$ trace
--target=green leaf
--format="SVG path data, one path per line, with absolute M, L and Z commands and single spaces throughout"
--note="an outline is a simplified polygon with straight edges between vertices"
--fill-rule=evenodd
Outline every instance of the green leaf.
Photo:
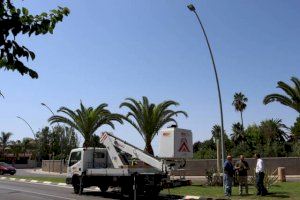
M 27 9 L 23 7 L 22 9 L 22 13 L 27 16 L 29 13 L 28 9 Z

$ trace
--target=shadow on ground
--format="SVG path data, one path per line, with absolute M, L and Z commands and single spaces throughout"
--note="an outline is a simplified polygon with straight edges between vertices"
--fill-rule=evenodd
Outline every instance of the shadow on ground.
M 92 196 L 98 196 L 103 198 L 118 199 L 124 199 L 129 200 L 131 198 L 127 197 L 122 197 L 121 193 L 119 192 L 115 192 L 109 192 L 105 193 L 101 192 L 85 192 L 81 195 Z M 173 195 L 164 195 L 162 194 L 157 197 L 157 200 L 170 200 L 181 199 L 182 197 L 183 196 Z M 153 198 L 148 198 L 144 196 L 138 196 L 137 199 L 140 200 L 149 199 L 153 200 Z
M 275 193 L 267 193 L 269 194 L 265 196 L 267 197 L 274 198 L 290 198 L 289 194 L 288 196 L 287 193 L 283 192 L 277 192 Z

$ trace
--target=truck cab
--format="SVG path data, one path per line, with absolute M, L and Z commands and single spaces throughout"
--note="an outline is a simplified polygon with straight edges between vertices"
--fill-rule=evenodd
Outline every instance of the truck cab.
M 112 167 L 112 163 L 108 155 L 107 156 L 107 152 L 106 148 L 95 148 L 92 147 L 88 148 L 77 148 L 72 150 L 69 157 L 67 171 L 67 182 L 70 183 L 70 181 L 74 175 L 80 176 L 89 169 L 93 168 L 96 169 L 104 168 L 108 168 Z

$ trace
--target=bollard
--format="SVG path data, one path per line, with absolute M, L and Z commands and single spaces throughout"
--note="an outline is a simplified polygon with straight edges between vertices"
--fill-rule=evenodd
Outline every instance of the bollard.
M 278 181 L 282 182 L 286 182 L 286 168 L 284 167 L 278 167 Z

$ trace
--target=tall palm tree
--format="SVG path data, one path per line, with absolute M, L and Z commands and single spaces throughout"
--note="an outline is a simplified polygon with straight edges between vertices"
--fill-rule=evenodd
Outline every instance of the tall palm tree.
M 152 155 L 154 154 L 153 149 L 151 143 L 153 139 L 158 132 L 162 127 L 168 123 L 172 122 L 177 125 L 177 121 L 173 118 L 179 114 L 182 114 L 187 117 L 187 113 L 183 111 L 174 111 L 168 108 L 171 106 L 177 106 L 180 104 L 172 100 L 164 101 L 158 104 L 150 103 L 146 96 L 142 97 L 142 101 L 138 101 L 132 98 L 128 98 L 122 103 L 121 103 L 120 107 L 126 107 L 130 110 L 125 117 L 125 120 L 131 124 L 140 134 L 145 142 L 145 151 Z
M 221 147 L 220 142 L 221 130 L 221 126 L 216 124 L 217 125 L 214 125 L 211 132 L 216 144 L 217 154 L 217 172 L 220 173 L 221 171 L 221 150 L 220 152 Z
M 218 139 L 220 139 L 221 131 L 221 126 L 216 124 L 215 124 L 212 129 L 211 131 L 213 138 Z
M 11 135 L 12 137 L 12 133 L 10 132 L 1 132 L 0 140 L 0 144 L 2 152 L 0 152 L 4 155 L 5 154 L 5 150 L 8 146 L 10 142 L 10 140 L 9 142 Z
M 245 95 L 240 92 L 239 93 L 235 93 L 234 95 L 234 99 L 232 103 L 232 105 L 236 108 L 234 109 L 238 112 L 240 112 L 241 117 L 241 121 L 242 127 L 244 127 L 243 118 L 243 112 L 246 108 L 247 106 L 246 101 L 247 103 L 248 99 Z
M 300 115 L 300 81 L 298 78 L 294 77 L 292 77 L 291 80 L 294 84 L 294 86 L 291 86 L 285 83 L 286 82 L 279 81 L 277 84 L 277 88 L 279 88 L 283 90 L 286 94 L 286 95 L 279 94 L 275 93 L 267 95 L 264 99 L 263 102 L 265 105 L 269 103 L 277 101 L 278 102 L 284 105 L 292 108 L 298 112 Z
M 108 105 L 104 103 L 99 105 L 95 109 L 91 107 L 85 107 L 81 101 L 80 105 L 80 109 L 77 109 L 74 111 L 66 107 L 61 107 L 58 111 L 66 115 L 67 117 L 59 115 L 55 115 L 50 117 L 48 121 L 52 124 L 57 122 L 66 124 L 78 131 L 80 133 L 81 133 L 85 140 L 84 142 L 84 146 L 91 146 L 93 143 L 93 137 L 96 130 L 103 125 L 107 125 L 114 129 L 115 127 L 113 122 L 116 121 L 122 124 L 122 116 L 118 114 L 112 113 L 106 108 Z

